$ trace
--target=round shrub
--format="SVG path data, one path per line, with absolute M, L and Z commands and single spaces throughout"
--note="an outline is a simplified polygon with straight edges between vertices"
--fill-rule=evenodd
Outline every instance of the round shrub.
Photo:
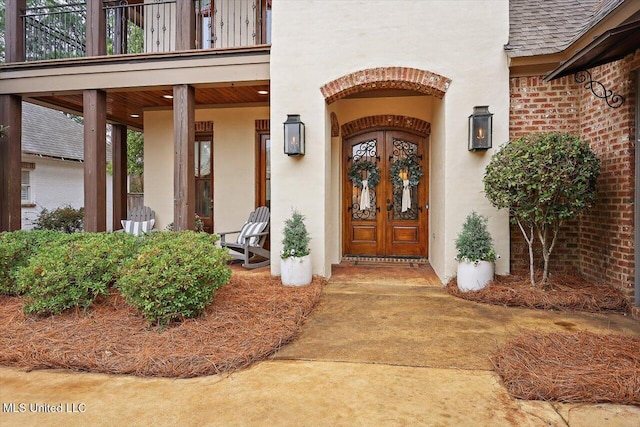
M 70 236 L 56 231 L 44 230 L 20 230 L 12 232 L 4 232 L 0 233 L 0 294 L 15 295 L 20 293 L 16 283 L 16 275 L 19 269 L 25 266 L 30 258 L 40 250 L 50 244 L 57 241 L 66 239 Z
M 139 312 L 153 324 L 164 325 L 170 322 L 200 315 L 212 300 L 215 290 L 227 283 L 231 275 L 231 270 L 226 264 L 228 257 L 227 251 L 216 246 L 217 236 L 189 231 L 179 232 L 158 232 L 145 237 L 137 256 L 126 265 L 123 273 L 118 282 L 118 288 L 128 303 L 136 307 Z
M 84 208 L 80 208 L 76 209 L 69 205 L 66 205 L 50 211 L 45 208 L 42 209 L 34 224 L 36 229 L 47 230 L 54 230 L 66 233 L 74 233 L 84 231 Z
M 540 240 L 544 265 L 542 282 L 547 282 L 549 275 L 550 259 L 559 231 L 567 220 L 574 218 L 595 204 L 596 197 L 596 186 L 600 170 L 600 161 L 587 142 L 572 134 L 555 132 L 536 134 L 530 134 L 509 142 L 494 155 L 486 168 L 484 179 L 485 194 L 494 207 L 508 209 L 513 222 L 517 223 L 529 247 L 530 281 L 534 286 L 534 258 L 533 243 L 536 236 Z
M 78 233 L 52 243 L 34 255 L 25 266 L 19 269 L 16 278 L 17 286 L 25 295 L 24 311 L 28 314 L 33 313 L 43 315 L 56 314 L 73 307 L 87 308 L 99 295 L 108 295 L 108 287 L 114 283 L 119 273 L 122 262 L 134 255 L 138 238 L 124 233 Z

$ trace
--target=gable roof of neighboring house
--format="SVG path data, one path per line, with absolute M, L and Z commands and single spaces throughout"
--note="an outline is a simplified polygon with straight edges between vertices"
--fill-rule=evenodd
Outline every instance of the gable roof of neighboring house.
M 26 102 L 22 102 L 22 153 L 66 160 L 83 161 L 84 155 L 84 126 L 68 117 L 62 112 Z M 107 148 L 107 161 L 110 161 L 111 153 Z
M 541 55 L 557 53 L 564 50 L 624 2 L 624 0 L 546 0 L 542 1 L 520 0 L 510 0 L 509 5 L 510 22 L 509 41 L 505 48 L 509 57 L 517 57 Z
M 69 160 L 82 161 L 84 152 L 84 134 L 83 125 L 72 120 L 62 112 L 32 104 L 23 101 L 22 108 L 22 154 L 30 154 Z

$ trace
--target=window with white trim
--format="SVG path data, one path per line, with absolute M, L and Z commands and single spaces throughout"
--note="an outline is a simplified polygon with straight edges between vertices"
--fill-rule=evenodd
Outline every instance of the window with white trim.
M 32 194 L 31 183 L 31 170 L 27 170 L 23 169 L 21 172 L 21 203 L 30 203 L 32 202 L 31 198 Z

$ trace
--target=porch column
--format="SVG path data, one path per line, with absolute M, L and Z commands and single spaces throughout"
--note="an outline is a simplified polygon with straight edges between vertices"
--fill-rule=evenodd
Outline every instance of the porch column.
M 195 101 L 195 91 L 193 87 L 188 85 L 177 85 L 173 88 L 174 136 L 174 230 L 193 230 L 195 225 L 195 183 L 194 160 L 195 126 L 195 115 L 194 111 Z
M 84 90 L 83 95 L 84 125 L 84 213 L 85 231 L 92 232 L 101 232 L 106 231 L 106 93 L 100 90 Z
M 20 96 L 10 95 L 1 95 L 0 100 L 0 124 L 6 127 L 4 134 L 0 141 L 0 231 L 12 231 L 21 229 L 21 172 L 22 100 Z
M 112 125 L 112 153 L 113 175 L 113 230 L 117 230 L 122 228 L 121 224 L 121 220 L 127 218 L 127 125 Z
M 25 59 L 24 29 L 22 24 L 21 13 L 26 7 L 26 0 L 6 0 L 5 19 L 5 53 L 6 63 L 19 62 L 23 62 Z
M 195 49 L 195 40 L 196 36 L 195 27 L 195 1 L 178 1 L 176 4 L 176 12 L 177 16 L 176 21 L 177 26 L 176 29 L 176 51 Z
M 106 55 L 106 13 L 102 6 L 102 0 L 86 0 L 86 56 L 97 56 Z

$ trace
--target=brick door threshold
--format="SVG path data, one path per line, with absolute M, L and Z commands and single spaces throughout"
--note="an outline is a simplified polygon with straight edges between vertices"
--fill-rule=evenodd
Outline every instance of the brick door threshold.
M 423 257 L 385 257 L 363 256 L 351 256 L 347 255 L 342 258 L 341 263 L 343 265 L 370 265 L 403 266 L 401 265 L 408 266 L 429 265 L 428 259 Z

